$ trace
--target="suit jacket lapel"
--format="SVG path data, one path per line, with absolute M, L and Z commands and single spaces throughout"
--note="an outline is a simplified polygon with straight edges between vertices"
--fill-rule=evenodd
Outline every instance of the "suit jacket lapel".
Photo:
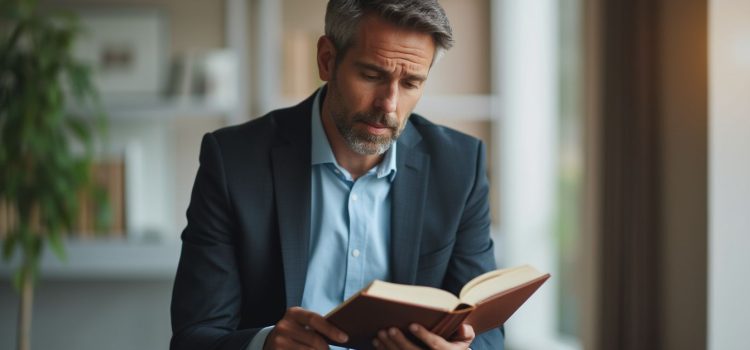
M 297 306 L 301 304 L 308 263 L 310 232 L 310 212 L 311 200 L 310 179 L 311 175 L 310 130 L 312 99 L 308 100 L 291 109 L 278 112 L 279 138 L 282 142 L 272 149 L 271 158 L 274 177 L 274 191 L 277 207 L 277 216 L 283 265 L 287 307 Z
M 408 123 L 398 142 L 397 155 L 397 174 L 392 185 L 391 244 L 390 255 L 392 280 L 397 283 L 411 284 L 415 283 L 420 242 L 428 180 L 429 156 L 413 148 L 418 143 L 421 137 L 414 127 Z

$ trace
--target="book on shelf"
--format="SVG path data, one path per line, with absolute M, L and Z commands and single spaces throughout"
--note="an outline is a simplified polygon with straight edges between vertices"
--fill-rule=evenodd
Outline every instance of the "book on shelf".
M 97 161 L 92 164 L 91 172 L 92 180 L 98 192 L 83 191 L 78 195 L 79 211 L 72 231 L 75 236 L 82 238 L 91 238 L 98 236 L 97 232 L 100 231 L 109 237 L 116 237 L 123 236 L 125 232 L 125 186 L 124 182 L 125 164 L 122 159 L 114 158 L 110 159 Z M 98 220 L 97 216 L 105 215 L 108 220 Z M 97 223 L 106 225 L 103 227 L 97 227 Z
M 14 209 L 6 199 L 0 197 L 0 239 L 5 239 L 8 237 L 11 230 L 16 228 L 16 214 Z
M 420 324 L 432 332 L 449 340 L 463 323 L 472 326 L 477 335 L 502 325 L 551 275 L 547 273 L 543 273 L 528 265 L 490 271 L 471 280 L 462 289 L 458 297 L 446 291 L 431 287 L 397 284 L 377 280 L 348 299 L 325 316 L 328 321 L 349 335 L 349 342 L 343 343 L 330 342 L 334 344 L 359 349 L 372 349 L 372 339 L 376 337 L 378 331 L 392 327 L 400 328 L 404 334 L 409 335 L 408 326 L 413 323 Z
M 91 175 L 97 192 L 82 189 L 77 195 L 78 211 L 70 229 L 73 236 L 79 238 L 90 238 L 96 236 L 96 231 L 101 231 L 110 237 L 117 237 L 125 234 L 125 212 L 124 161 L 117 159 L 94 162 L 91 167 Z M 18 228 L 19 220 L 15 204 L 0 198 L 0 240 L 8 237 L 10 231 Z M 31 229 L 35 231 L 44 230 L 43 220 L 40 216 L 39 209 L 37 205 L 32 211 L 32 215 L 30 221 Z M 97 227 L 97 216 L 106 216 L 105 227 Z

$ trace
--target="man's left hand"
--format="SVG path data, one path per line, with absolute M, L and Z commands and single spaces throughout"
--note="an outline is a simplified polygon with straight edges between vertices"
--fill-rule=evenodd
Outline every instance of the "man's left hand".
M 425 344 L 430 349 L 450 349 L 463 350 L 467 349 L 475 337 L 475 333 L 470 325 L 463 324 L 459 329 L 457 333 L 451 340 L 447 340 L 429 331 L 420 325 L 412 324 L 409 328 L 411 332 Z M 380 331 L 377 338 L 373 340 L 373 344 L 377 349 L 400 350 L 398 349 L 409 350 L 416 350 L 421 348 L 410 341 L 406 337 L 398 328 L 391 328 L 389 329 Z

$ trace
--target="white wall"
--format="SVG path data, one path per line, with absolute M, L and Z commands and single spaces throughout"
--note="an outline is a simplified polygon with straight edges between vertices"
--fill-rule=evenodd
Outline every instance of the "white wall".
M 750 312 L 750 239 L 750 137 L 750 0 L 711 0 L 709 11 L 710 50 L 709 113 L 709 266 L 709 305 L 708 348 L 713 350 L 728 349 L 750 349 L 750 338 L 748 334 L 748 316 Z

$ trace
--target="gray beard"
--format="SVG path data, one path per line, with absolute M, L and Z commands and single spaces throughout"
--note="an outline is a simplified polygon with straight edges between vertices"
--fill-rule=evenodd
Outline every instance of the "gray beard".
M 372 142 L 364 140 L 350 132 L 343 135 L 349 147 L 355 152 L 362 155 L 381 155 L 390 149 L 391 145 L 393 144 L 394 140 L 390 139 L 384 142 Z
M 343 115 L 336 113 L 332 113 L 332 118 L 337 129 L 342 136 L 349 147 L 355 152 L 362 155 L 381 155 L 390 149 L 391 145 L 396 141 L 400 133 L 398 122 L 383 116 L 356 114 L 349 120 Z M 354 124 L 360 121 L 366 121 L 380 123 L 384 124 L 392 130 L 392 136 L 378 136 L 365 133 L 360 133 L 354 128 Z

